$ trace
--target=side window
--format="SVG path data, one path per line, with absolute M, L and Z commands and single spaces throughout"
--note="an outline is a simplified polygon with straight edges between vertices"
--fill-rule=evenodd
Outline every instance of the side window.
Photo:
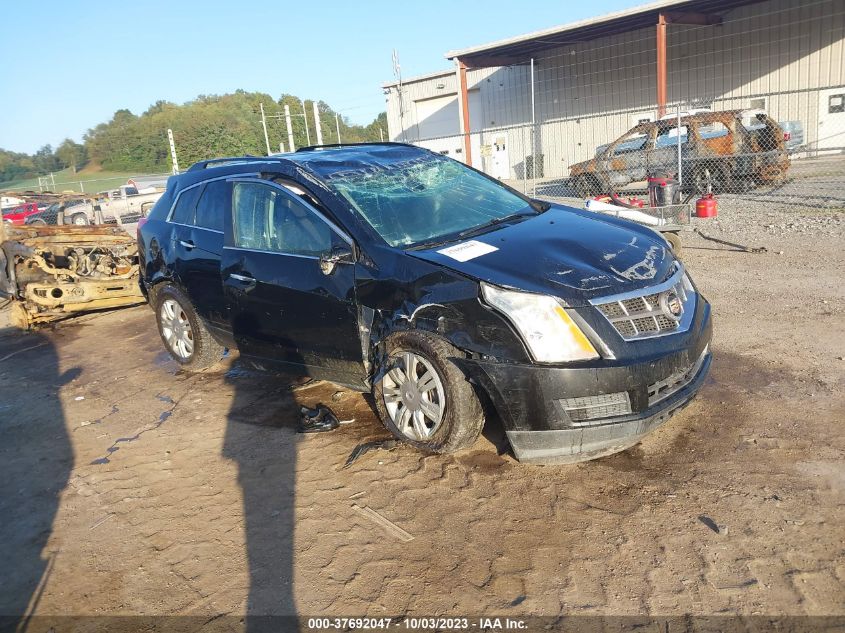
M 678 127 L 671 127 L 662 130 L 658 135 L 655 142 L 655 147 L 665 147 L 675 145 L 678 143 Z M 687 131 L 687 126 L 685 125 L 680 127 L 681 144 L 686 143 L 688 138 Z
M 222 232 L 226 210 L 230 197 L 230 184 L 222 180 L 210 182 L 206 185 L 200 197 L 196 209 L 196 226 Z
M 649 136 L 643 132 L 629 132 L 618 140 L 612 150 L 613 155 L 621 154 L 638 151 L 644 148 Z M 608 146 L 602 146 L 606 148 Z
M 235 183 L 233 197 L 234 225 L 234 244 L 240 247 L 290 254 L 317 256 L 331 248 L 332 236 L 330 227 L 295 197 L 276 188 L 258 183 Z
M 729 130 L 724 123 L 718 121 L 705 125 L 698 127 L 699 135 L 702 139 L 709 139 L 722 137 L 729 135 Z
M 171 217 L 171 221 L 177 223 L 190 225 L 194 223 L 194 218 L 197 201 L 200 193 L 201 187 L 198 186 L 182 191 L 179 196 Z

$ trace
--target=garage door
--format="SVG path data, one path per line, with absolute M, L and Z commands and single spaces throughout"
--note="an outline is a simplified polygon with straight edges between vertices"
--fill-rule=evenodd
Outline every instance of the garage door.
M 416 125 L 418 137 L 421 141 L 416 144 L 463 161 L 463 141 L 460 135 L 460 119 L 458 99 L 456 94 L 416 101 L 414 103 Z M 480 126 L 480 102 L 478 90 L 468 91 L 470 111 L 470 118 L 472 127 Z M 471 134 L 474 155 L 478 158 L 480 150 L 480 139 L 478 134 Z
M 415 110 L 415 120 L 417 124 L 419 138 L 424 139 L 455 135 L 460 133 L 459 126 L 459 112 L 457 94 L 414 102 Z

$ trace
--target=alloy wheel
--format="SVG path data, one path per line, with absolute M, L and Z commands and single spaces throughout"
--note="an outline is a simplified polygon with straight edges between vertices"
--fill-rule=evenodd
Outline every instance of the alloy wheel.
M 412 352 L 402 351 L 394 359 L 394 367 L 388 371 L 383 380 L 383 391 L 384 403 L 394 425 L 404 436 L 416 441 L 425 441 L 431 438 L 441 425 L 445 414 L 446 398 L 441 378 L 432 364 L 425 358 Z
M 170 350 L 178 357 L 183 360 L 187 360 L 192 356 L 194 349 L 194 336 L 190 322 L 185 312 L 176 300 L 168 298 L 163 301 L 160 310 L 160 315 L 162 334 Z

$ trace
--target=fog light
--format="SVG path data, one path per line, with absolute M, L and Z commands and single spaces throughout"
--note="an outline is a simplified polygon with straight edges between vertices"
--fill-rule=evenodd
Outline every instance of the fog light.
M 629 414 L 631 410 L 630 398 L 628 392 L 618 392 L 614 393 L 592 396 L 563 399 L 557 401 L 572 422 L 572 426 L 588 426 L 606 418 Z

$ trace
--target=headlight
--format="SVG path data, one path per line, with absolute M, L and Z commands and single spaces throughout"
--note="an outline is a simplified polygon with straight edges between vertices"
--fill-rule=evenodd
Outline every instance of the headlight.
M 517 329 L 535 360 L 541 362 L 560 362 L 592 359 L 600 357 L 592 344 L 555 298 L 550 296 L 506 290 L 482 283 L 482 293 L 486 302 L 503 313 Z

